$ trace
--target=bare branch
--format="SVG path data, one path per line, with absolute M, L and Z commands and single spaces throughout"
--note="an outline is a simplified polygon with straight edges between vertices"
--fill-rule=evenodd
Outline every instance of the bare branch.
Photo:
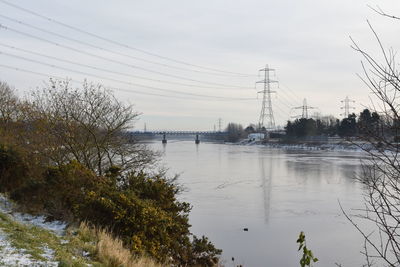
M 378 6 L 375 8 L 369 5 L 367 5 L 369 8 L 378 14 L 383 16 L 388 17 L 392 19 L 400 20 L 400 17 L 394 16 L 389 14 L 385 12 Z

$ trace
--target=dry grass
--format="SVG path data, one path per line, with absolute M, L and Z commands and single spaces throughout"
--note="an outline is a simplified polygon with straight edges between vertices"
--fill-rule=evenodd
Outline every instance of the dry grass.
M 95 253 L 98 261 L 109 267 L 161 267 L 162 265 L 158 264 L 153 260 L 146 257 L 136 257 L 127 249 L 123 246 L 123 242 L 119 239 L 115 237 L 109 232 L 103 229 L 92 227 L 85 223 L 81 223 L 79 231 L 80 230 L 81 234 L 87 236 L 89 239 L 96 240 L 96 249 Z

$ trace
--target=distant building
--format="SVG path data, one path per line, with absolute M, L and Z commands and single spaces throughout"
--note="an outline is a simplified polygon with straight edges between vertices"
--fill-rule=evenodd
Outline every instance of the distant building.
M 265 134 L 263 133 L 252 133 L 248 135 L 248 140 L 251 141 L 259 141 L 264 140 L 265 136 Z

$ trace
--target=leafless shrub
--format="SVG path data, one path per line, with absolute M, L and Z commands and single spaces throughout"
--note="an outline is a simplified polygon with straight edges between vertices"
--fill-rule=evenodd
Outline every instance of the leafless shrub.
M 24 122 L 29 128 L 25 136 L 25 142 L 32 146 L 36 151 L 57 164 L 64 164 L 74 159 L 101 176 L 112 166 L 117 166 L 123 171 L 133 169 L 137 171 L 147 167 L 155 161 L 155 154 L 149 150 L 144 145 L 130 142 L 127 131 L 132 128 L 138 114 L 131 105 L 125 105 L 114 97 L 112 93 L 100 85 L 85 82 L 81 88 L 75 88 L 67 81 L 57 81 L 51 80 L 46 88 L 35 90 L 25 103 L 24 116 Z
M 365 208 L 358 210 L 358 214 L 350 215 L 343 211 L 347 218 L 364 237 L 364 253 L 366 261 L 365 266 L 400 266 L 400 173 L 398 136 L 400 128 L 399 118 L 400 106 L 399 96 L 400 90 L 400 73 L 396 59 L 396 52 L 392 48 L 386 49 L 377 33 L 368 21 L 369 26 L 380 49 L 381 60 L 362 49 L 353 39 L 353 48 L 362 55 L 363 59 L 362 65 L 363 71 L 361 78 L 378 100 L 374 102 L 376 112 L 380 113 L 384 119 L 380 121 L 379 125 L 367 126 L 368 133 L 363 140 L 371 146 L 365 150 L 369 155 L 369 159 L 364 162 L 362 174 L 357 178 L 364 187 L 364 200 Z M 380 14 L 397 20 L 397 17 L 388 15 L 380 9 L 373 9 Z M 358 222 L 359 218 L 366 223 L 361 226 Z M 368 230 L 371 226 L 373 230 Z

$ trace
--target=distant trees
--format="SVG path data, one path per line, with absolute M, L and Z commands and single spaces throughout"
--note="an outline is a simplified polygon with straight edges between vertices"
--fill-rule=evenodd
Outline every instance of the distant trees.
M 317 133 L 316 121 L 313 119 L 300 118 L 302 119 L 298 119 L 293 122 L 288 121 L 287 126 L 285 127 L 287 135 L 289 136 L 298 137 L 303 137 L 307 136 L 316 135 Z
M 318 118 L 300 118 L 293 121 L 287 121 L 285 128 L 286 134 L 286 138 L 300 138 L 300 139 L 304 138 L 322 136 L 339 136 L 345 138 L 367 136 L 378 131 L 383 132 L 388 135 L 397 136 L 400 141 L 400 136 L 393 131 L 393 127 L 388 125 L 400 124 L 398 121 L 389 119 L 389 121 L 387 116 L 381 116 L 375 111 L 371 111 L 368 109 L 364 109 L 358 116 L 354 113 L 341 120 L 336 118 L 333 116 L 318 116 Z M 253 124 L 251 124 L 244 128 L 239 124 L 230 122 L 225 130 L 228 134 L 225 141 L 232 142 L 236 142 L 241 139 L 246 138 L 249 134 L 257 132 L 266 133 L 267 131 L 264 127 L 260 128 Z M 382 125 L 386 125 L 384 129 Z
M 380 117 L 377 112 L 370 112 L 369 109 L 364 109 L 360 114 L 358 120 L 358 129 L 361 135 L 370 135 L 372 131 L 373 132 L 377 131 L 378 126 L 379 128 L 381 118 Z
M 229 122 L 225 130 L 227 133 L 227 137 L 226 141 L 231 142 L 236 142 L 243 138 L 244 138 L 247 136 L 245 131 L 244 130 L 242 125 L 240 124 L 235 123 L 231 122 L 230 124 Z
M 244 130 L 246 133 L 247 134 L 255 133 L 257 129 L 256 125 L 252 124 L 248 125 Z
M 354 114 L 350 114 L 347 118 L 342 119 L 338 128 L 338 130 L 337 134 L 342 137 L 349 137 L 356 136 L 357 132 L 357 128 L 356 115 L 353 113 Z
M 286 127 L 285 126 L 286 133 L 288 137 L 293 137 L 300 138 L 308 136 L 327 135 L 331 136 L 337 134 L 337 121 L 336 121 L 330 117 L 326 117 L 325 119 L 316 119 L 311 118 L 307 119 L 306 118 L 296 119 L 294 122 L 288 121 Z
M 382 119 L 376 111 L 371 113 L 368 109 L 364 109 L 357 118 L 356 114 L 351 114 L 346 118 L 340 120 L 330 116 L 318 119 L 308 118 L 310 119 L 303 118 L 292 121 L 288 121 L 285 129 L 288 137 L 303 138 L 301 137 L 321 135 L 332 136 L 337 135 L 341 137 L 353 137 L 370 135 L 372 131 L 376 131 L 382 124 L 383 117 Z M 391 129 L 387 129 L 389 133 Z

